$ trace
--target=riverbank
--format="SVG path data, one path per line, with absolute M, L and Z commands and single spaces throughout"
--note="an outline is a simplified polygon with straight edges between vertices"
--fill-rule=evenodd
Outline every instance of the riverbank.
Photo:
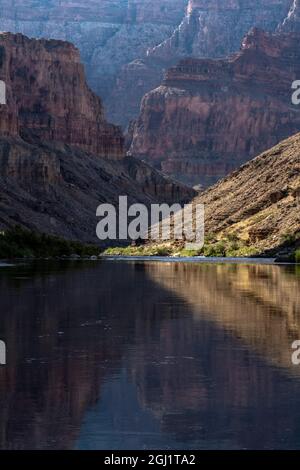
M 54 259 L 76 259 L 83 258 L 98 257 L 101 251 L 98 246 L 86 244 L 80 242 L 67 240 L 54 236 L 35 232 L 18 227 L 15 227 L 0 233 L 0 260 L 29 259 L 45 259 L 49 258 Z
M 296 264 L 300 263 L 300 250 L 297 245 L 293 245 L 285 244 L 276 250 L 269 251 L 265 253 L 261 253 L 255 247 L 244 244 L 238 240 L 230 240 L 226 239 L 220 241 L 208 240 L 200 250 L 188 250 L 182 246 L 171 243 L 157 245 L 153 244 L 137 246 L 132 246 L 106 249 L 102 255 L 109 258 L 151 258 L 155 257 L 171 259 L 204 259 L 209 260 L 213 259 L 224 260 L 237 259 L 235 260 L 252 259 L 272 259 L 279 263 L 289 263 Z
M 82 260 L 115 259 L 149 260 L 190 261 L 223 262 L 241 262 L 245 260 L 252 260 L 256 261 L 272 260 L 279 263 L 300 263 L 300 254 L 299 239 L 291 241 L 286 240 L 278 249 L 262 253 L 254 246 L 249 245 L 233 236 L 218 240 L 211 236 L 206 237 L 204 245 L 200 250 L 187 250 L 182 243 L 167 242 L 160 244 L 153 244 L 134 245 L 122 247 L 113 247 L 104 249 L 96 245 L 90 245 L 75 241 L 66 240 L 55 236 L 33 232 L 16 227 L 0 233 L 0 259 L 4 262 L 12 260 Z

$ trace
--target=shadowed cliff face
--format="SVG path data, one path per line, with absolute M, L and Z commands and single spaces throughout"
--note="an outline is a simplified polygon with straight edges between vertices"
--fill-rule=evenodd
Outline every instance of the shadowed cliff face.
M 251 158 L 300 130 L 300 116 L 298 108 L 291 103 L 292 92 L 291 88 L 292 82 L 300 76 L 299 33 L 274 35 L 254 29 L 245 38 L 240 52 L 225 60 L 186 59 L 167 72 L 163 85 L 146 95 L 143 99 L 140 116 L 135 126 L 131 151 L 133 155 L 144 158 L 161 167 L 165 172 L 192 184 L 208 185 L 219 179 Z
M 132 203 L 137 202 L 149 204 L 154 201 L 169 202 L 176 200 L 189 200 L 195 193 L 182 185 L 171 181 L 144 163 L 125 157 L 124 139 L 120 129 L 106 121 L 101 101 L 87 86 L 78 51 L 72 44 L 54 40 L 33 40 L 20 34 L 0 33 L 0 80 L 5 81 L 7 90 L 7 104 L 0 106 L 0 183 L 1 187 L 0 210 L 0 227 L 4 228 L 17 224 L 32 229 L 84 241 L 96 241 L 96 210 L 99 204 L 105 202 L 117 204 L 119 195 L 127 195 Z
M 0 143 L 0 186 L 1 190 L 0 207 L 0 225 L 1 229 L 17 225 L 34 230 L 84 242 L 100 243 L 96 236 L 96 227 L 99 220 L 96 216 L 97 207 L 102 203 L 109 203 L 118 208 L 119 196 L 128 196 L 129 205 L 137 202 L 149 205 L 153 203 L 169 203 L 187 201 L 195 196 L 195 192 L 166 178 L 146 164 L 131 158 L 125 158 L 117 161 L 107 160 L 67 145 L 54 143 L 34 145 L 11 138 L 1 138 Z
M 17 267 L 0 273 L 0 289 L 2 305 L 1 339 L 6 341 L 8 348 L 8 367 L 0 369 L 0 448 L 5 449 L 69 449 L 74 447 L 96 449 L 163 448 L 175 449 L 216 448 L 299 448 L 299 368 L 291 364 L 292 342 L 299 337 L 299 275 L 295 267 L 215 265 L 118 263 L 105 262 L 100 264 L 77 265 L 53 264 Z

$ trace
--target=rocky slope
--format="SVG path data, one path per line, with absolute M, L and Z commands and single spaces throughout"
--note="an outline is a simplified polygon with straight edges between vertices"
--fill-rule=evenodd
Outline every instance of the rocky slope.
M 296 234 L 300 235 L 300 133 L 284 141 L 245 165 L 197 198 L 196 202 L 205 204 L 206 216 L 206 234 L 216 234 L 220 239 L 233 234 L 240 239 L 262 251 L 280 246 L 286 238 L 292 239 Z
M 148 48 L 154 47 L 169 37 L 183 18 L 186 5 L 188 0 L 87 0 L 83 2 L 68 0 L 63 2 L 56 0 L 23 1 L 19 0 L 0 0 L 0 30 L 4 31 L 19 32 L 35 38 L 52 38 L 70 41 L 79 48 L 86 67 L 89 82 L 98 95 L 103 96 L 109 112 L 112 104 L 110 93 L 121 67 L 139 57 L 143 57 L 146 53 Z M 123 123 L 127 121 L 118 113 L 118 122 Z M 111 112 L 111 117 L 115 118 L 115 113 Z
M 204 246 L 191 252 L 186 247 L 184 242 L 171 237 L 169 241 L 161 242 L 151 241 L 144 246 L 123 248 L 112 248 L 106 252 L 110 255 L 121 255 L 140 256 L 155 252 L 167 256 L 189 256 L 204 255 L 208 257 L 247 257 L 251 256 L 278 257 L 278 261 L 299 262 L 300 240 L 300 133 L 291 137 L 242 166 L 237 170 L 207 190 L 199 194 L 193 201 L 194 211 L 196 204 L 203 204 L 205 208 L 205 239 Z M 178 220 L 181 220 L 181 213 Z
M 261 152 L 300 130 L 300 117 L 299 108 L 291 103 L 291 85 L 300 75 L 299 33 L 275 35 L 254 28 L 244 39 L 240 52 L 231 56 L 227 59 L 186 59 L 170 69 L 166 75 L 163 85 L 146 95 L 142 104 L 140 116 L 134 129 L 131 151 L 133 155 L 150 161 L 165 172 L 192 184 L 209 185 Z
M 107 123 L 100 100 L 87 86 L 77 50 L 71 44 L 59 41 L 31 40 L 21 34 L 2 33 L 0 37 L 0 79 L 5 81 L 7 86 L 7 105 L 0 105 L 0 227 L 3 228 L 17 224 L 28 228 L 83 241 L 95 241 L 96 209 L 101 202 L 118 203 L 118 195 L 128 195 L 130 202 L 142 202 L 146 204 L 156 201 L 166 202 L 189 199 L 194 193 L 185 187 L 165 178 L 146 164 L 126 157 L 123 148 L 123 136 L 119 128 Z
M 127 195 L 129 205 L 138 202 L 148 205 L 154 202 L 167 202 L 187 200 L 191 197 L 191 193 L 187 188 L 166 179 L 144 163 L 128 158 L 118 161 L 98 158 L 79 149 L 62 144 L 54 145 L 54 143 L 34 145 L 17 139 L 1 137 L 0 142 L 0 228 L 3 229 L 17 224 L 26 228 L 63 237 L 67 239 L 88 242 L 97 242 L 95 229 L 97 224 L 96 210 L 100 203 L 111 203 L 117 207 L 119 195 Z

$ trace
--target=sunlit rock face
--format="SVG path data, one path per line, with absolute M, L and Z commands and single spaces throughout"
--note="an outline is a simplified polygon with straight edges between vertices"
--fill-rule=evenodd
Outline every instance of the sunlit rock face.
M 230 0 L 226 1 L 220 0 L 189 0 L 186 16 L 171 38 L 155 48 L 151 51 L 151 55 L 161 57 L 168 57 L 173 54 L 179 57 L 185 56 L 202 57 L 223 57 L 237 50 L 243 37 L 251 27 L 258 27 L 270 31 L 274 31 L 277 27 L 286 17 L 291 6 L 291 0 Z
M 292 105 L 292 83 L 300 76 L 299 33 L 276 35 L 253 28 L 243 41 L 240 52 L 225 59 L 186 59 L 169 69 L 161 86 L 146 95 L 143 100 L 140 115 L 134 129 L 131 151 L 136 157 L 147 159 L 167 173 L 191 184 L 206 186 L 216 181 L 248 160 L 300 130 L 299 108 Z
M 7 87 L 7 105 L 1 106 L 0 123 L 0 134 L 7 136 L 19 136 L 28 141 L 55 141 L 77 146 L 98 156 L 111 159 L 120 159 L 124 157 L 123 142 L 123 137 L 120 129 L 106 121 L 101 100 L 87 86 L 84 69 L 80 61 L 79 51 L 70 43 L 54 40 L 34 40 L 20 34 L 0 33 L 0 75 Z
M 279 28 L 279 31 L 283 31 L 287 32 L 292 31 L 299 31 L 300 29 L 300 1 L 298 0 L 293 0 L 293 2 L 287 17 Z

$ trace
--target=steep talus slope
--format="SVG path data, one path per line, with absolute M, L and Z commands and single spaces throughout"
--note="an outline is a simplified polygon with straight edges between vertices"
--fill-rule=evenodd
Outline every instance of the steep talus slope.
M 244 240 L 262 251 L 280 246 L 287 235 L 291 237 L 300 233 L 300 133 L 284 141 L 255 159 L 249 162 L 198 197 L 195 201 L 205 204 L 206 233 L 216 234 L 221 238 L 233 234 Z
M 299 33 L 271 34 L 255 28 L 244 39 L 240 52 L 225 59 L 186 59 L 168 70 L 163 85 L 144 96 L 141 112 L 134 129 L 131 151 L 134 156 L 145 159 L 162 168 L 165 172 L 191 184 L 210 185 L 243 163 L 287 137 L 300 131 L 300 108 L 292 104 L 292 82 L 300 77 Z

